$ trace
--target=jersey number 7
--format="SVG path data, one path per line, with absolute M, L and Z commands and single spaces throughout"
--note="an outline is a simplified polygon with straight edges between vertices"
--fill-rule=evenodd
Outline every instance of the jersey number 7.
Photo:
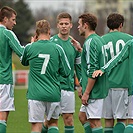
M 45 74 L 46 70 L 50 57 L 50 55 L 48 54 L 39 54 L 38 57 L 40 58 L 44 58 L 44 61 L 42 67 L 41 74 Z

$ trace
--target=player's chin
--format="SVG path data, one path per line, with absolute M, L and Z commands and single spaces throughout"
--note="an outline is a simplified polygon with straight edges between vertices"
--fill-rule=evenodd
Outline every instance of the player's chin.
M 68 35 L 70 33 L 66 32 L 62 32 L 62 35 Z
M 14 28 L 12 27 L 7 27 L 8 30 L 12 30 Z
M 80 37 L 81 36 L 85 36 L 85 33 L 83 32 L 79 32 Z

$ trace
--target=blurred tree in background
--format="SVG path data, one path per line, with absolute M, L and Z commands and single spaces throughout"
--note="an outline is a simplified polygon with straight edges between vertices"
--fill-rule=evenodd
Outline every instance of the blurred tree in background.
M 14 0 L 0 0 L 0 8 L 4 6 L 9 6 L 13 8 L 14 8 Z
M 29 31 L 35 23 L 35 21 L 31 11 L 26 3 L 22 0 L 18 0 L 15 4 L 15 9 L 17 13 L 17 24 L 14 28 L 14 30 L 17 35 L 19 40 L 20 40 L 21 44 L 25 45 L 26 43 L 30 42 L 31 33 L 30 35 Z
M 30 9 L 27 3 L 23 0 L 0 0 L 0 8 L 4 6 L 9 6 L 16 10 L 17 14 L 17 18 L 16 19 L 17 23 L 16 26 L 14 26 L 13 30 L 17 36 L 19 40 L 22 45 L 25 45 L 30 42 L 30 38 L 35 32 L 35 22 L 41 19 L 45 19 L 49 21 L 51 26 L 51 36 L 58 33 L 58 31 L 56 25 L 56 19 L 57 15 L 61 12 L 67 12 L 71 14 L 73 18 L 73 27 L 71 31 L 71 35 L 75 38 L 82 44 L 84 43 L 82 43 L 84 39 L 85 38 L 80 37 L 78 32 L 77 27 L 78 23 L 77 22 L 78 18 L 78 15 L 74 13 L 72 15 L 71 13 L 67 11 L 62 8 L 62 9 L 55 10 L 51 8 L 51 9 L 44 7 L 39 9 L 33 10 Z M 18 56 L 17 58 L 16 54 L 13 54 L 13 61 L 16 67 L 16 70 L 21 69 L 28 69 L 28 67 L 23 67 L 20 62 Z M 77 16 L 77 17 L 74 18 L 74 16 Z M 76 18 L 76 21 L 75 19 Z
M 77 14 L 73 12 L 72 14 L 69 12 L 65 10 L 66 5 L 63 6 L 65 7 L 60 8 L 57 10 L 52 9 L 52 7 L 49 11 L 49 8 L 44 7 L 39 9 L 33 10 L 30 9 L 28 4 L 23 0 L 0 0 L 0 9 L 3 6 L 9 6 L 15 9 L 17 13 L 17 17 L 16 19 L 17 23 L 16 26 L 14 26 L 13 30 L 17 36 L 22 45 L 25 45 L 30 42 L 30 37 L 34 34 L 35 30 L 35 22 L 41 19 L 45 19 L 49 21 L 51 26 L 51 35 L 57 34 L 58 32 L 57 28 L 56 27 L 56 19 L 57 15 L 61 12 L 67 12 L 71 14 L 73 19 L 73 27 L 71 31 L 71 35 L 75 38 L 82 44 L 83 44 L 83 40 L 85 39 L 80 36 L 79 35 L 77 28 L 78 24 L 77 22 L 79 14 Z M 75 17 L 76 16 L 78 17 Z
M 28 43 L 29 41 L 30 43 L 30 39 L 31 35 L 29 31 L 30 31 L 32 27 L 35 23 L 34 17 L 31 11 L 28 6 L 24 1 L 25 0 L 16 0 L 18 1 L 10 0 L 0 0 L 0 8 L 4 6 L 9 6 L 16 10 L 17 14 L 16 22 L 17 22 L 16 26 L 14 26 L 13 30 L 17 36 L 21 44 L 24 45 Z

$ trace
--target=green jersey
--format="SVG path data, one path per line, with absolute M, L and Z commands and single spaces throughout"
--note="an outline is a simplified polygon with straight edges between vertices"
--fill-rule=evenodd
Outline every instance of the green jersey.
M 16 36 L 13 32 L 13 31 L 7 29 L 5 26 L 1 25 L 0 26 L 0 84 L 13 84 L 12 69 L 12 52 L 14 51 L 19 57 L 22 56 L 23 50 L 24 49 L 20 44 Z
M 80 80 L 81 76 L 81 53 L 77 51 L 74 47 L 71 42 L 71 40 L 69 37 L 68 40 L 62 40 L 62 39 L 57 36 L 59 35 L 53 35 L 55 36 L 51 37 L 51 41 L 54 42 L 62 47 L 64 50 L 70 64 L 71 70 L 70 76 L 67 78 L 65 78 L 61 76 L 60 79 L 61 85 L 61 89 L 69 91 L 74 91 L 74 69 L 79 80 Z
M 110 32 L 102 37 L 104 39 L 105 43 L 105 45 L 103 46 L 105 50 L 105 57 L 107 61 L 108 61 L 114 57 L 114 56 L 118 54 L 125 45 L 128 40 L 132 39 L 132 36 L 128 34 L 116 31 L 112 32 Z M 117 65 L 117 67 L 110 72 L 108 72 L 109 86 L 109 88 L 125 88 L 125 84 L 124 81 L 128 78 L 127 67 L 128 59 L 126 59 L 121 65 Z M 118 71 L 121 71 L 121 76 L 119 75 L 118 77 Z
M 60 86 L 59 76 L 61 75 L 65 77 L 67 77 L 70 73 L 70 67 L 64 51 L 63 50 L 60 46 L 55 44 L 56 43 L 51 42 L 48 40 L 40 40 L 38 41 L 33 43 L 26 46 L 22 57 L 22 64 L 26 66 L 29 65 L 30 67 L 29 75 L 28 86 L 27 98 L 29 99 L 42 101 L 53 102 L 59 102 L 60 100 L 61 95 Z
M 129 88 L 129 95 L 133 95 L 133 40 L 129 40 L 126 44 L 124 48 L 115 56 L 104 66 L 100 69 L 104 72 L 107 72 L 111 70 L 112 72 L 112 70 L 117 68 L 117 65 L 122 65 L 125 61 L 126 60 L 128 59 L 128 62 L 126 64 L 126 71 L 128 75 L 127 79 L 123 74 L 123 71 L 125 70 L 119 71 L 117 72 L 117 76 L 116 74 L 118 80 L 117 80 L 113 83 L 116 83 L 116 85 L 119 79 L 120 77 L 120 79 L 124 78 L 126 80 L 123 80 L 123 84 L 122 82 L 124 88 Z
M 101 37 L 96 34 L 92 34 L 86 39 L 84 44 L 83 47 L 81 58 L 81 64 L 82 80 L 82 88 L 83 94 L 85 90 L 88 82 L 88 77 L 91 78 L 92 78 L 92 76 L 93 72 L 99 68 L 104 64 L 104 60 L 102 52 L 102 47 L 104 44 L 103 39 L 102 41 Z M 105 74 L 102 78 L 102 76 L 97 78 L 96 83 L 95 81 L 94 87 L 93 87 L 89 96 L 90 99 L 98 99 L 105 98 L 107 96 L 108 84 L 107 79 L 107 75 Z

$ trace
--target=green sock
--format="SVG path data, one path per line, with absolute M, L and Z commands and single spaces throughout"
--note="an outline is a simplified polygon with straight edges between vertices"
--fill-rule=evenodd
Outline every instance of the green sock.
M 113 131 L 113 133 L 124 133 L 125 128 L 125 124 L 123 122 L 119 122 L 114 126 Z
M 113 127 L 105 127 L 104 129 L 104 133 L 113 133 Z
M 0 120 L 0 133 L 6 133 L 6 125 L 7 127 L 6 121 Z
M 48 128 L 48 132 L 46 133 L 59 133 L 59 131 L 58 127 L 54 126 L 52 126 Z
M 103 127 L 98 127 L 100 128 L 92 128 L 92 133 L 103 133 Z
M 47 133 L 48 132 L 48 128 L 47 127 L 43 125 L 42 128 L 42 129 L 41 133 Z
M 42 133 L 40 132 L 30 132 L 33 133 Z
M 65 133 L 74 133 L 74 126 L 65 126 Z
M 103 133 L 103 127 L 98 127 L 100 128 L 92 128 L 92 133 Z
M 128 124 L 130 125 L 127 125 L 124 131 L 124 133 L 133 133 L 133 124 Z
M 83 125 L 85 132 L 86 133 L 92 133 L 91 128 L 89 122 L 87 122 Z

